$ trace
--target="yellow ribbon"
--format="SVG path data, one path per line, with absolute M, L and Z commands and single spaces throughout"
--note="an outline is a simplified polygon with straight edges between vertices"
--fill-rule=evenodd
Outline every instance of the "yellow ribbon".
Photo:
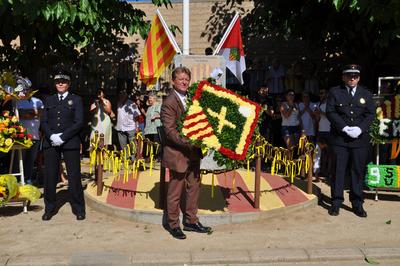
M 211 194 L 211 198 L 214 198 L 214 177 L 215 179 L 214 174 L 213 172 L 212 177 L 212 185 Z

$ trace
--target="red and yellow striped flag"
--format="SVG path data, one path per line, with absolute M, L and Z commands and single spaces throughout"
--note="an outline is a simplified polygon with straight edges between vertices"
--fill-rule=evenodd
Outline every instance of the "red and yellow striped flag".
M 150 31 L 145 44 L 144 50 L 140 67 L 140 80 L 147 85 L 148 88 L 154 86 L 157 80 L 164 70 L 170 63 L 176 53 L 175 49 L 173 45 L 169 39 L 160 19 L 157 13 L 154 19 L 153 19 Z

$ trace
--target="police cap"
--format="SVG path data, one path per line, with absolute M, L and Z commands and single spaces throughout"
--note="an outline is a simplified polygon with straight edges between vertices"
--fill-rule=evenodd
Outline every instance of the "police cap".
M 59 69 L 55 72 L 54 79 L 54 80 L 58 80 L 61 79 L 70 81 L 71 79 L 71 74 L 63 69 Z
M 347 65 L 343 68 L 342 73 L 342 74 L 346 74 L 353 75 L 351 74 L 360 75 L 361 71 L 361 67 L 359 65 L 355 64 L 351 64 Z

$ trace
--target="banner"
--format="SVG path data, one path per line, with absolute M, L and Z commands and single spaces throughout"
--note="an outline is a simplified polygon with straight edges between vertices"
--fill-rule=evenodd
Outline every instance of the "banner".
M 366 180 L 367 186 L 375 188 L 388 188 L 395 189 L 400 188 L 400 178 L 399 180 L 400 172 L 400 166 L 394 165 L 380 165 L 368 164 L 368 171 Z

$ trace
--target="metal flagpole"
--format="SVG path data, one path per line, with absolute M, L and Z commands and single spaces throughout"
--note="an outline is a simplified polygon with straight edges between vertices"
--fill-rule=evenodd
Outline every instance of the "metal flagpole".
M 174 47 L 175 51 L 179 54 L 182 54 L 182 52 L 177 43 L 175 39 L 169 29 L 167 24 L 163 18 L 159 10 L 157 8 L 156 12 L 162 24 L 162 25 L 166 32 L 168 38 Z
M 239 13 L 238 15 L 237 11 L 229 26 L 221 40 L 219 44 L 215 50 L 213 54 L 214 55 L 218 54 L 221 48 L 227 37 L 231 31 L 233 27 L 236 22 L 236 21 L 239 17 Z
M 183 54 L 185 55 L 189 55 L 189 54 L 190 34 L 189 28 L 190 28 L 189 20 L 190 16 L 189 4 L 189 0 L 183 0 Z

